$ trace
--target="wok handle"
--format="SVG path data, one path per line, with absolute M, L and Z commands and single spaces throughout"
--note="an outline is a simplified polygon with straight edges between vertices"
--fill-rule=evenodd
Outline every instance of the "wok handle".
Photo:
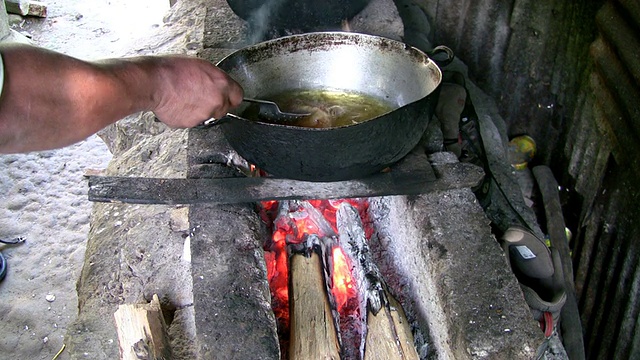
M 448 65 L 454 60 L 455 56 L 453 51 L 448 46 L 441 45 L 437 46 L 428 52 L 428 56 L 440 67 L 443 67 Z M 446 54 L 447 58 L 445 59 L 438 59 L 434 58 L 439 54 L 443 54 L 442 53 Z

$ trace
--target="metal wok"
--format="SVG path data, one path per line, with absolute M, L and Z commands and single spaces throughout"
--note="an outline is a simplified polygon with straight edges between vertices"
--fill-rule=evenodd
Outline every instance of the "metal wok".
M 245 107 L 240 107 L 226 117 L 216 120 L 230 144 L 242 157 L 273 176 L 310 181 L 336 181 L 363 177 L 379 171 L 401 159 L 417 145 L 434 111 L 442 74 L 435 62 L 424 53 L 403 43 L 380 37 L 354 33 L 324 32 L 289 36 L 261 43 L 238 50 L 216 64 L 242 85 L 248 97 L 265 98 L 292 89 L 336 89 L 362 93 L 391 102 L 397 109 L 365 122 L 337 128 L 309 128 L 251 121 L 240 117 Z

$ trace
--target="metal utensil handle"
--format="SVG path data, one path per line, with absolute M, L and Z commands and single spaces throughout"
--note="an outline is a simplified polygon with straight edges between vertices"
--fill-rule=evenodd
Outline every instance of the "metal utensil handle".
M 262 104 L 275 104 L 274 102 L 263 100 L 252 98 L 243 98 L 243 101 L 255 103 Z
M 440 67 L 443 67 L 448 65 L 454 60 L 455 56 L 454 52 L 449 47 L 442 45 L 437 46 L 428 52 L 428 56 Z M 440 60 L 433 58 L 437 55 L 442 53 L 446 54 L 447 58 L 443 60 Z
M 220 118 L 210 118 L 204 121 L 200 124 L 194 127 L 195 128 L 207 128 L 225 123 L 231 121 L 235 119 L 243 119 L 238 116 L 234 114 L 228 113 L 226 115 Z
M 217 119 L 212 117 L 206 120 L 201 124 L 196 126 L 195 128 L 205 128 L 218 125 L 229 121 L 234 119 L 242 119 L 238 116 L 230 113 L 228 113 L 222 117 Z M 270 102 L 262 100 L 251 98 L 243 98 L 243 102 L 244 101 L 261 104 L 259 103 L 270 103 Z

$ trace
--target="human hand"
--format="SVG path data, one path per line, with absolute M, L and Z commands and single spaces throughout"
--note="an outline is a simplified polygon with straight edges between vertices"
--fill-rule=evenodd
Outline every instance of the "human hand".
M 212 117 L 217 118 L 223 117 L 229 110 L 239 105 L 243 98 L 243 88 L 223 71 L 207 61 L 200 59 L 181 56 L 166 56 L 168 57 L 147 58 L 143 60 L 153 63 L 152 67 L 155 87 L 153 96 L 155 105 L 152 109 L 158 119 L 171 127 L 178 128 L 186 128 L 195 126 Z
M 207 61 L 183 56 L 151 56 L 120 59 L 106 59 L 90 62 L 81 60 L 45 49 L 28 45 L 11 43 L 0 45 L 4 68 L 5 79 L 0 100 L 0 153 L 26 152 L 60 148 L 82 140 L 102 129 L 129 115 L 142 111 L 153 111 L 160 120 L 172 127 L 193 127 L 212 117 L 222 117 L 232 108 L 240 104 L 243 97 L 243 88 L 223 71 Z

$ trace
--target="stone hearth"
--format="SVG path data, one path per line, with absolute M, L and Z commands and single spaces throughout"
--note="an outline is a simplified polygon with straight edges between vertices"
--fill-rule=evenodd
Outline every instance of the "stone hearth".
M 67 335 L 66 342 L 72 358 L 114 359 L 118 357 L 118 343 L 113 315 L 119 304 L 148 302 L 154 294 L 158 294 L 164 309 L 176 358 L 278 359 L 280 354 L 261 244 L 269 236 L 251 204 L 182 206 L 95 204 L 82 275 L 78 283 L 79 316 Z M 376 219 L 376 233 L 371 245 L 378 263 L 412 322 L 425 336 L 418 340 L 422 358 L 452 358 L 531 359 L 544 338 L 532 319 L 517 282 L 508 268 L 481 206 L 469 188 L 409 197 L 399 196 L 372 199 L 371 213 Z M 235 155 L 218 130 L 170 130 L 154 122 L 149 113 L 124 120 L 102 133 L 114 154 L 106 175 L 155 177 L 222 176 L 238 175 L 228 164 Z M 157 53 L 180 52 L 216 61 L 242 44 L 246 36 L 246 27 L 223 0 L 208 1 L 177 1 L 157 37 L 149 40 L 157 44 Z M 485 119 L 495 119 L 491 101 L 476 92 L 472 95 Z M 431 162 L 457 161 L 450 153 L 431 154 Z M 377 20 L 371 16 L 362 21 L 368 26 Z

